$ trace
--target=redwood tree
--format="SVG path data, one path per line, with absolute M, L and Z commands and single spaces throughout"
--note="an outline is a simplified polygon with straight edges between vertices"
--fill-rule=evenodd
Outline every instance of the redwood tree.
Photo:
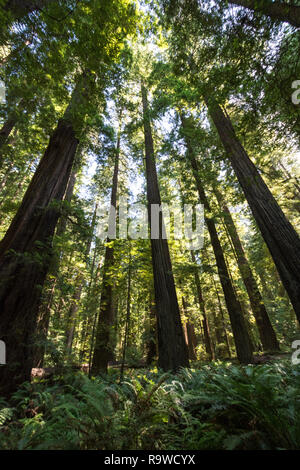
M 224 222 L 233 245 L 240 273 L 248 294 L 252 311 L 254 315 L 258 329 L 261 342 L 264 350 L 277 351 L 279 350 L 279 344 L 276 337 L 276 334 L 270 320 L 255 278 L 245 253 L 244 249 L 228 206 L 226 204 L 222 195 L 216 187 L 215 189 L 215 193 L 223 213 Z
M 208 321 L 206 313 L 206 310 L 204 298 L 200 281 L 198 270 L 196 266 L 196 260 L 195 255 L 193 251 L 191 251 L 191 256 L 192 260 L 195 265 L 195 269 L 194 274 L 196 288 L 197 294 L 197 298 L 202 316 L 203 317 L 202 324 L 204 336 L 205 349 L 210 358 L 214 360 L 214 350 L 213 345 L 211 339 Z
M 205 220 L 209 233 L 216 260 L 219 275 L 230 319 L 235 342 L 238 359 L 242 363 L 249 363 L 253 362 L 252 350 L 250 340 L 245 321 L 239 301 L 236 296 L 229 274 L 221 245 L 213 218 L 205 216 Z M 187 118 L 181 112 L 182 129 L 187 148 L 187 156 L 192 169 L 200 201 L 204 206 L 205 212 L 211 212 L 210 205 L 205 193 L 202 181 L 201 180 L 197 162 L 189 135 Z
M 79 143 L 74 127 L 79 125 L 78 119 L 83 116 L 78 113 L 78 109 L 83 110 L 88 94 L 89 79 L 84 74 L 79 81 L 73 93 L 71 102 L 50 139 L 49 144 L 26 192 L 20 207 L 0 245 L 0 339 L 6 343 L 7 353 L 7 365 L 2 367 L 0 381 L 0 389 L 3 394 L 8 395 L 16 390 L 21 383 L 30 379 L 31 369 L 33 365 L 34 339 L 42 289 L 52 259 L 52 241 L 56 225 L 60 214 L 59 203 L 63 199 L 70 176 L 77 147 Z
M 175 286 L 168 244 L 167 240 L 162 237 L 162 231 L 161 229 L 158 239 L 151 239 L 152 262 L 153 266 L 155 298 L 157 318 L 158 350 L 159 356 L 158 363 L 161 368 L 166 371 L 171 370 L 177 370 L 181 367 L 187 367 L 189 362 L 188 359 L 188 351 L 184 336 Z M 149 216 L 150 228 L 152 223 L 151 212 L 151 206 L 156 205 L 161 206 L 161 200 L 156 167 L 151 125 L 146 87 L 142 84 L 141 88 L 142 96 L 145 146 L 146 168 L 148 212 Z M 162 229 L 163 223 L 161 219 L 160 228 Z
M 113 323 L 114 317 L 113 292 L 113 283 L 112 270 L 114 263 L 114 249 L 108 236 L 103 269 L 103 276 L 99 315 L 95 339 L 95 345 L 92 366 L 92 374 L 96 374 L 100 372 L 107 372 L 108 363 L 111 358 L 112 354 L 111 331 Z M 119 170 L 120 144 L 121 136 L 119 132 L 115 155 L 114 169 L 113 176 L 111 196 L 111 208 L 116 209 L 117 201 L 118 182 Z M 115 225 L 116 221 L 114 219 L 111 224 Z
M 206 99 L 210 115 L 214 123 L 226 152 L 254 216 L 256 222 L 267 245 L 274 261 L 281 279 L 293 306 L 299 322 L 300 320 L 300 272 L 299 268 L 300 258 L 300 239 L 292 225 L 288 220 L 264 181 L 256 167 L 250 159 L 235 132 L 233 126 L 229 117 L 213 99 Z

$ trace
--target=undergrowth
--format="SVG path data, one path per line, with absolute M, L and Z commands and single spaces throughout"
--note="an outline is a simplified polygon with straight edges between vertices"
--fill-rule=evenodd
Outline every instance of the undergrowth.
M 59 376 L 50 382 L 45 380 L 23 385 L 8 404 L 0 398 L 0 449 L 73 449 L 130 450 L 134 449 L 155 450 L 237 449 L 300 449 L 300 368 L 284 362 L 267 365 L 245 366 L 225 365 L 219 362 L 196 369 L 183 369 L 176 375 L 162 373 L 156 370 L 127 371 L 122 384 L 118 384 L 118 371 L 111 370 L 109 376 L 90 379 L 81 373 Z

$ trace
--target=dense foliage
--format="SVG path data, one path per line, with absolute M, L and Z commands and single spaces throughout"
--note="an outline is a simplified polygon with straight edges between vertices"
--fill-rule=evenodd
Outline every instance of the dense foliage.
M 53 377 L 53 383 L 41 382 L 27 384 L 14 394 L 9 405 L 1 403 L 0 419 L 1 427 L 0 441 L 2 449 L 83 449 L 120 450 L 124 449 L 185 450 L 241 449 L 247 450 L 260 449 L 298 449 L 300 442 L 299 370 L 284 361 L 268 365 L 240 367 L 229 364 L 214 363 L 195 369 L 183 370 L 175 376 L 152 370 L 143 370 L 126 374 L 122 383 L 118 384 L 118 371 L 112 369 L 107 377 L 89 379 L 80 373 Z
M 143 0 L 0 0 L 0 92 L 6 94 L 0 108 L 0 449 L 244 449 L 298 449 L 300 444 L 299 366 L 287 360 L 300 336 L 300 243 L 297 231 L 300 220 L 299 142 L 300 132 L 299 1 Z M 204 207 L 203 245 L 192 246 L 187 233 L 176 238 L 176 224 L 187 205 L 194 208 L 198 203 Z M 159 234 L 151 238 L 152 208 L 163 205 Z M 163 236 L 163 225 L 175 204 L 178 212 L 170 215 L 170 237 Z M 129 204 L 126 223 L 121 217 L 124 201 Z

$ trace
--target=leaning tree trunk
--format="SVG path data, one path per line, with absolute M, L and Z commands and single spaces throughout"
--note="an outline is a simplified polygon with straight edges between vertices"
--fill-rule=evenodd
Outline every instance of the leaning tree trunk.
M 162 229 L 157 240 L 151 238 L 152 262 L 153 266 L 155 297 L 157 317 L 158 339 L 158 348 L 159 356 L 158 363 L 161 368 L 166 371 L 171 370 L 177 370 L 181 367 L 187 367 L 189 362 L 188 359 L 188 352 L 184 337 L 176 291 L 167 239 L 162 238 Z M 147 95 L 147 91 L 143 83 L 141 88 L 142 94 L 145 145 L 146 167 L 147 193 L 148 209 L 150 228 L 152 227 L 151 209 L 152 205 L 161 205 L 160 193 L 156 168 L 152 134 Z M 163 221 L 161 216 L 160 228 L 163 228 Z
M 210 359 L 214 360 L 214 350 L 213 345 L 211 339 L 208 321 L 206 313 L 206 308 L 199 276 L 198 270 L 196 264 L 196 260 L 195 256 L 194 251 L 191 251 L 191 255 L 192 261 L 195 266 L 194 278 L 197 292 L 197 297 L 201 313 L 203 318 L 202 323 L 203 330 L 204 336 L 205 349 L 207 354 L 209 355 Z
M 296 27 L 300 27 L 300 6 L 289 4 L 285 2 L 280 1 L 266 0 L 229 0 L 230 3 L 247 8 L 256 12 L 262 13 L 274 20 L 282 22 L 287 22 Z
M 62 201 L 69 179 L 78 143 L 73 126 L 74 105 L 78 106 L 85 95 L 80 82 L 73 94 L 71 103 L 52 136 L 47 149 L 35 173 L 18 211 L 0 245 L 0 339 L 6 343 L 7 353 L 7 365 L 2 367 L 0 379 L 0 389 L 3 394 L 8 395 L 16 390 L 19 385 L 30 378 L 33 361 L 34 339 L 42 289 L 52 259 L 52 241 L 59 214 L 59 201 Z
M 281 279 L 293 306 L 299 322 L 300 320 L 300 272 L 299 268 L 300 260 L 300 240 L 296 232 L 291 224 L 287 219 L 253 163 L 237 137 L 229 117 L 225 115 L 223 111 L 219 105 L 212 101 L 206 100 L 210 114 L 241 186 L 243 190 L 257 224 L 268 247 L 278 271 Z
M 99 314 L 95 340 L 95 345 L 91 373 L 95 375 L 101 372 L 107 374 L 108 362 L 111 360 L 113 351 L 113 344 L 111 336 L 114 317 L 113 294 L 113 274 L 112 272 L 114 264 L 114 247 L 108 244 L 105 250 L 105 256 L 103 269 L 102 292 L 101 290 L 100 310 Z M 115 159 L 113 178 L 111 197 L 111 208 L 116 209 L 117 201 L 119 167 L 120 147 L 120 141 L 121 137 L 119 133 L 116 150 Z M 109 223 L 111 229 L 113 228 L 111 225 L 115 226 L 116 221 L 115 219 Z M 111 241 L 108 237 L 107 243 L 111 243 Z
M 280 350 L 276 335 L 270 320 L 261 295 L 258 286 L 247 258 L 241 241 L 238 234 L 236 227 L 230 212 L 219 190 L 215 188 L 215 194 L 223 212 L 223 218 L 235 252 L 238 265 L 243 281 L 247 291 L 252 311 L 254 315 L 263 349 L 266 351 L 278 351 Z
M 245 321 L 240 304 L 236 296 L 231 282 L 223 252 L 216 228 L 214 220 L 206 216 L 205 220 L 209 233 L 216 261 L 221 284 L 223 289 L 226 304 L 230 318 L 238 358 L 241 363 L 253 363 L 253 358 L 251 344 Z M 188 134 L 187 123 L 186 119 L 182 113 L 181 118 L 183 132 L 187 148 L 187 153 L 193 173 L 200 201 L 204 206 L 205 210 L 210 213 L 211 209 L 204 190 L 200 176 L 196 159 L 194 154 L 193 147 Z

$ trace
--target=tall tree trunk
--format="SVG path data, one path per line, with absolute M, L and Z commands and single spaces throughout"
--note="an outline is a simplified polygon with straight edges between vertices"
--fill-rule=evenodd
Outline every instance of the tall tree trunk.
M 215 188 L 215 194 L 219 204 L 223 212 L 223 218 L 232 242 L 241 276 L 247 291 L 251 306 L 258 329 L 261 342 L 264 350 L 269 351 L 278 351 L 280 350 L 276 335 L 270 320 L 261 295 L 259 289 L 243 247 L 242 243 L 240 239 L 234 222 L 230 212 L 219 190 Z
M 230 280 L 236 297 L 239 301 L 241 308 L 242 313 L 245 320 L 245 324 L 246 324 L 249 336 L 251 347 L 251 351 L 253 352 L 257 350 L 256 346 L 256 342 L 254 337 L 252 325 L 250 319 L 250 311 L 249 311 L 245 302 L 243 298 L 239 299 L 239 297 L 238 292 L 236 288 L 235 281 L 232 276 L 226 253 L 224 251 L 224 257 L 228 273 L 229 273 Z M 226 235 L 227 233 L 225 229 Z
M 150 293 L 149 312 L 149 338 L 146 345 L 147 356 L 146 357 L 146 362 L 147 366 L 151 365 L 156 355 L 157 351 L 157 344 L 156 335 L 157 337 L 156 317 L 155 304 L 152 299 L 152 295 Z
M 286 217 L 246 152 L 235 133 L 233 126 L 228 116 L 226 116 L 219 105 L 212 101 L 206 100 L 213 121 L 217 129 L 218 133 L 251 209 L 254 217 L 272 256 L 284 286 L 289 296 L 299 322 L 300 318 L 300 272 L 299 268 L 300 258 L 300 240 L 295 230 Z
M 280 1 L 266 0 L 229 0 L 229 2 L 239 6 L 241 6 L 254 11 L 262 13 L 268 16 L 274 20 L 283 22 L 287 22 L 296 27 L 300 27 L 300 6 L 294 5 L 284 2 Z
M 7 365 L 2 367 L 0 381 L 0 389 L 3 394 L 8 395 L 16 390 L 21 383 L 30 379 L 33 357 L 34 334 L 36 330 L 37 317 L 41 298 L 41 291 L 51 262 L 52 252 L 52 241 L 59 214 L 59 209 L 56 201 L 62 201 L 69 179 L 78 143 L 73 126 L 72 114 L 76 113 L 74 105 L 78 106 L 85 95 L 83 88 L 85 84 L 80 81 L 73 94 L 71 103 L 59 123 L 51 138 L 47 149 L 35 173 L 18 211 L 0 245 L 0 339 L 6 343 L 7 353 Z
M 220 296 L 216 282 L 212 273 L 211 277 L 215 292 L 217 297 L 219 312 L 222 323 L 223 328 L 223 332 L 227 350 L 228 356 L 229 357 L 231 357 L 231 353 L 229 340 L 227 332 L 226 323 L 224 313 Z
M 211 339 L 207 317 L 205 303 L 202 291 L 199 275 L 196 264 L 196 260 L 195 256 L 194 251 L 191 251 L 191 255 L 192 261 L 195 265 L 195 270 L 194 274 L 195 282 L 197 293 L 197 297 L 201 313 L 203 318 L 202 323 L 203 330 L 204 336 L 205 349 L 207 354 L 209 355 L 210 359 L 214 360 L 214 350 Z
M 186 342 L 188 349 L 189 359 L 191 360 L 195 360 L 197 359 L 196 355 L 196 351 L 195 351 L 197 344 L 194 326 L 188 318 L 187 309 L 187 304 L 186 300 L 183 296 L 182 299 L 182 305 L 184 314 L 187 319 L 184 328 Z
M 92 374 L 95 375 L 100 372 L 107 373 L 108 363 L 111 360 L 113 351 L 113 344 L 111 335 L 114 317 L 113 294 L 113 275 L 112 271 L 114 263 L 114 248 L 110 245 L 106 246 L 103 273 L 102 287 L 100 305 L 100 309 L 95 340 L 95 346 L 92 365 Z M 115 159 L 111 197 L 111 208 L 116 209 L 117 201 L 119 166 L 120 149 L 121 135 L 119 130 L 119 133 L 115 155 Z M 116 224 L 116 219 L 109 221 L 110 228 Z M 107 242 L 109 243 L 112 241 L 108 238 Z
M 132 262 L 131 251 L 131 243 L 129 240 L 129 251 L 128 274 L 127 297 L 126 317 L 125 328 L 124 340 L 123 343 L 122 358 L 120 374 L 120 382 L 122 382 L 123 381 L 125 362 L 127 348 L 129 335 L 131 315 L 131 292 L 132 270 L 132 265 L 131 260 Z
M 214 328 L 216 341 L 216 348 L 215 346 L 216 357 L 219 357 L 223 355 L 221 350 L 220 352 L 220 345 L 222 345 L 224 341 L 223 334 L 223 328 L 222 328 L 219 315 L 217 315 L 215 308 L 212 302 L 211 301 L 210 309 L 211 307 L 211 312 L 214 324 Z
M 245 321 L 240 304 L 235 294 L 227 268 L 223 252 L 216 228 L 214 220 L 206 216 L 205 220 L 209 233 L 216 260 L 219 275 L 222 286 L 227 307 L 230 318 L 238 358 L 241 363 L 253 363 L 253 358 L 251 344 Z M 183 132 L 187 148 L 187 154 L 193 173 L 200 201 L 204 206 L 206 212 L 212 212 L 206 196 L 200 176 L 196 159 L 194 153 L 193 147 L 188 134 L 188 124 L 186 119 L 182 113 L 181 118 Z
M 52 305 L 60 266 L 61 252 L 57 256 L 53 256 L 49 270 L 49 274 L 51 274 L 51 279 L 46 280 L 45 287 L 43 290 L 43 294 L 44 300 L 41 301 L 37 322 L 36 335 L 36 341 L 37 345 L 34 349 L 34 356 L 33 367 L 43 367 L 44 357 L 46 350 L 46 343 L 48 332 Z M 76 171 L 73 169 L 71 173 L 66 191 L 63 200 L 70 203 L 72 198 L 76 179 Z M 65 232 L 67 221 L 67 217 L 61 217 L 58 222 L 55 236 L 60 236 Z M 78 155 L 79 144 L 77 151 L 77 157 Z
M 66 346 L 67 354 L 70 355 L 72 351 L 72 348 L 75 331 L 76 323 L 76 318 L 78 310 L 82 292 L 84 279 L 82 275 L 79 275 L 76 282 L 77 286 L 73 295 L 70 308 L 68 314 L 68 326 L 66 334 Z
M 90 303 L 88 303 L 85 308 L 83 316 L 84 316 L 81 339 L 81 348 L 79 358 L 81 364 L 85 355 L 89 351 L 86 347 L 87 340 L 89 331 L 91 331 L 93 327 L 93 317 L 90 306 Z M 92 288 L 94 287 L 95 279 L 96 277 L 97 279 L 98 267 L 95 274 L 95 265 L 96 261 L 97 251 L 96 247 L 94 248 L 92 263 L 90 273 L 90 277 L 88 285 L 86 298 L 89 300 L 92 294 Z
M 158 336 L 158 348 L 159 356 L 158 363 L 161 368 L 166 371 L 171 370 L 177 370 L 181 367 L 188 367 L 188 352 L 184 337 L 174 280 L 168 244 L 167 240 L 162 237 L 162 230 L 158 239 L 151 239 L 152 261 L 153 267 Z M 160 193 L 156 168 L 152 134 L 146 86 L 142 85 L 141 89 L 142 94 L 145 146 L 146 166 L 147 194 L 148 208 L 150 227 L 152 222 L 151 213 L 152 205 L 161 205 Z M 161 217 L 160 229 L 163 227 L 163 218 Z
M 196 337 L 194 325 L 189 321 L 185 324 L 186 336 L 186 340 L 188 348 L 189 354 L 189 359 L 192 360 L 197 360 L 196 351 L 197 342 Z

